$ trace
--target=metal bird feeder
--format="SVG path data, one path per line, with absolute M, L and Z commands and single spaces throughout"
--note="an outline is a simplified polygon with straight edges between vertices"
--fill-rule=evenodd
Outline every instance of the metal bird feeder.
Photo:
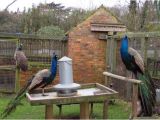
M 73 76 L 72 63 L 72 59 L 69 58 L 65 56 L 63 57 L 62 58 L 58 60 L 59 65 L 59 69 L 60 83 L 54 86 L 54 88 L 57 92 L 57 96 L 72 96 L 77 94 L 77 89 L 80 88 L 80 85 L 75 83 L 73 83 Z

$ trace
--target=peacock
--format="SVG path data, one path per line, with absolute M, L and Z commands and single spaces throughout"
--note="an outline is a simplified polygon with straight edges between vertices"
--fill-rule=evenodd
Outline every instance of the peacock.
M 42 87 L 42 96 L 46 96 L 46 94 L 44 94 L 44 89 L 47 85 L 51 84 L 53 80 L 54 80 L 56 76 L 57 66 L 57 56 L 54 52 L 51 60 L 51 66 L 50 70 L 48 69 L 44 69 L 39 71 L 29 79 L 25 86 L 21 89 L 20 90 L 14 98 L 14 99 L 11 100 L 8 104 L 4 110 L 1 114 L 1 117 L 4 118 L 8 116 L 17 106 L 18 105 L 19 105 L 22 99 L 23 98 L 25 97 L 25 93 L 27 92 L 31 92 L 35 89 L 40 87 L 41 89 Z
M 18 46 L 15 51 L 14 56 L 14 58 L 16 62 L 17 67 L 21 69 L 23 71 L 27 71 L 28 67 L 28 62 L 27 57 L 26 57 L 24 52 L 22 50 L 22 44 L 18 45 Z
M 149 73 L 145 67 L 143 60 L 139 53 L 134 49 L 128 46 L 128 38 L 126 35 L 122 38 L 120 52 L 122 60 L 127 69 L 128 70 L 132 72 L 135 76 L 135 78 L 142 81 L 143 83 L 144 84 L 140 84 L 138 88 L 138 97 L 140 105 L 139 108 L 141 109 L 137 115 L 140 116 L 152 116 L 155 104 L 156 99 L 156 95 L 155 88 L 154 84 L 151 78 Z

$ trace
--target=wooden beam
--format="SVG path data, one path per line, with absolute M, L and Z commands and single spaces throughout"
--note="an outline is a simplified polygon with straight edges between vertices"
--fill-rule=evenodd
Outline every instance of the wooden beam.
M 141 81 L 136 79 L 132 79 L 125 77 L 113 74 L 109 72 L 103 72 L 103 76 L 104 75 L 117 79 L 125 81 L 139 84 L 143 82 Z
M 110 31 L 115 32 L 122 32 L 126 31 L 126 28 L 122 27 L 106 26 L 91 26 L 91 31 L 95 31 L 108 32 Z
M 127 32 L 125 33 L 124 33 L 112 36 L 106 36 L 108 39 L 108 37 L 117 38 L 117 40 L 121 40 L 122 36 L 123 38 L 125 34 L 126 35 L 130 38 L 158 38 L 160 37 L 160 32 Z M 158 39 L 158 40 L 159 40 L 160 39 Z
M 32 34 L 20 34 L 10 33 L 6 33 L 0 32 L 0 38 L 11 39 L 23 38 L 23 39 L 27 38 L 25 39 L 30 38 L 44 40 L 48 39 L 49 40 L 54 40 L 52 39 L 59 41 L 67 41 L 67 39 L 66 38 L 62 36 L 58 37 L 48 36 L 39 36 Z

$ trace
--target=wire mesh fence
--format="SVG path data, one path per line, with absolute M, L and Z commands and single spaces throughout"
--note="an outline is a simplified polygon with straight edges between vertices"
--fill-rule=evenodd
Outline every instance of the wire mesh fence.
M 13 58 L 16 47 L 17 41 L 17 39 L 12 39 L 0 38 L 0 91 L 5 92 L 14 92 L 15 90 L 15 82 L 16 78 L 15 73 L 16 69 L 13 69 L 15 65 L 15 63 L 14 58 Z
M 43 63 L 47 64 L 45 63 L 50 63 L 52 54 L 53 54 L 53 52 L 57 54 L 60 57 L 64 56 L 65 54 L 66 56 L 67 48 L 67 42 L 65 40 L 59 39 L 46 39 L 24 38 L 20 38 L 20 43 L 24 44 L 23 45 L 23 49 L 27 57 L 30 62 L 39 62 Z
M 14 58 L 14 53 L 16 49 L 16 46 L 20 44 L 23 44 L 23 50 L 28 60 L 28 64 L 30 68 L 30 71 L 32 71 L 33 67 L 36 68 L 37 71 L 41 69 L 47 68 L 50 66 L 51 58 L 53 52 L 57 54 L 59 58 L 66 55 L 67 53 L 67 41 L 62 38 L 52 38 L 47 39 L 43 38 L 27 37 L 17 37 L 16 39 L 11 37 L 4 37 L 3 35 L 2 39 L 0 36 L 0 91 L 5 92 L 15 92 L 16 88 L 17 81 L 22 82 L 17 78 L 16 77 L 16 64 Z M 21 75 L 23 76 L 21 77 L 27 77 L 25 76 Z M 29 73 L 25 73 L 25 75 L 27 74 Z

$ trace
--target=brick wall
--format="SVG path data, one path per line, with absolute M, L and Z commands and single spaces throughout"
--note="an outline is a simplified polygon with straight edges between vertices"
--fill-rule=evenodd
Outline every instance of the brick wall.
M 20 74 L 20 87 L 24 86 L 28 80 L 32 77 L 32 75 L 36 74 L 39 70 L 46 69 L 44 68 L 33 68 L 25 72 L 21 71 Z M 59 83 L 59 75 L 58 70 L 57 68 L 57 73 L 56 77 L 52 83 L 52 85 L 54 85 L 58 83 Z

